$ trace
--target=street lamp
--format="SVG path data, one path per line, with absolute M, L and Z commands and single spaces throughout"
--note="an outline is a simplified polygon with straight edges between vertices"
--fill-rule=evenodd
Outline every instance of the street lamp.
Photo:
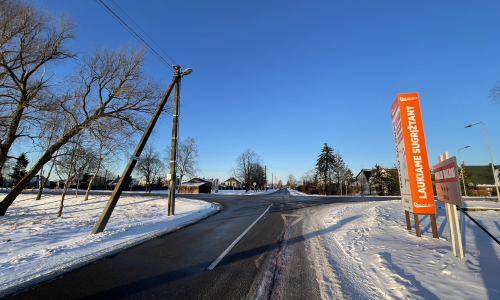
M 458 153 L 459 163 L 461 170 L 461 175 L 463 182 L 464 189 L 465 195 L 466 196 L 467 196 L 466 187 L 463 174 L 463 167 L 462 167 L 460 158 L 459 151 L 463 149 L 469 148 L 471 146 L 468 146 L 458 149 Z
M 483 122 L 479 122 L 479 123 L 469 125 L 464 127 L 464 128 L 468 128 L 479 124 L 482 124 L 484 128 L 486 139 L 488 147 L 491 164 L 492 168 L 493 176 L 494 177 L 497 194 L 497 197 L 500 203 L 500 196 L 498 184 L 498 180 L 495 174 L 494 164 L 493 161 L 490 147 L 487 134 L 486 127 L 484 123 Z

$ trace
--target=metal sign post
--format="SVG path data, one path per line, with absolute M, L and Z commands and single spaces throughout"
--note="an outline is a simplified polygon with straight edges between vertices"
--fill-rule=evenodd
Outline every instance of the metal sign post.
M 455 157 L 449 158 L 447 151 L 444 154 L 439 156 L 438 159 L 439 163 L 433 166 L 433 170 L 435 175 L 436 188 L 438 200 L 445 203 L 447 219 L 449 227 L 450 233 L 452 251 L 455 256 L 461 260 L 464 256 L 463 251 L 461 236 L 457 211 L 457 205 L 462 206 L 462 197 L 458 179 L 456 159 Z

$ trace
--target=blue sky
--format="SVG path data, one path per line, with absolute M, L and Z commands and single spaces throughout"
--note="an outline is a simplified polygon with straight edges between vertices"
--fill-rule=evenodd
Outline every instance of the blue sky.
M 465 125 L 482 121 L 486 123 L 495 162 L 500 164 L 500 104 L 495 104 L 488 96 L 489 90 L 500 78 L 499 32 L 500 28 L 500 1 L 208 1 L 114 0 L 162 47 L 181 67 L 195 70 L 182 82 L 180 138 L 197 137 L 200 153 L 201 176 L 228 178 L 237 156 L 248 147 L 261 156 L 269 171 L 283 181 L 290 172 L 298 177 L 313 167 L 324 142 L 339 151 L 355 175 L 363 168 L 373 167 L 376 163 L 388 167 L 396 163 L 389 108 L 398 93 L 419 92 L 427 145 L 431 165 L 437 163 L 437 156 L 445 151 L 455 156 L 458 149 L 467 145 L 472 147 L 461 151 L 461 158 L 469 165 L 488 164 L 489 158 L 483 130 L 478 126 L 464 130 Z M 34 2 L 56 13 L 70 14 L 78 25 L 76 45 L 83 53 L 95 44 L 115 47 L 130 44 L 139 46 L 138 42 L 94 1 L 38 0 Z M 163 151 L 169 141 L 172 120 L 168 117 L 158 125 L 154 139 L 155 147 Z M 150 53 L 147 73 L 169 81 L 173 74 Z M 111 0 L 102 0 L 117 11 Z

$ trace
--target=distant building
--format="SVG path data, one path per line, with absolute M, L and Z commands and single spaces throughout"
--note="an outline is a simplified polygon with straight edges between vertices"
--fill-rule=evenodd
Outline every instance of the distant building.
M 223 184 L 227 186 L 232 188 L 233 189 L 242 189 L 242 185 L 241 182 L 234 178 L 235 177 L 231 177 L 225 181 L 224 182 Z
M 357 184 L 360 190 L 359 192 L 364 195 L 375 195 L 377 194 L 375 188 L 376 187 L 372 187 L 371 182 L 371 177 L 372 169 L 362 169 L 358 174 L 356 177 Z
M 179 188 L 179 193 L 195 194 L 204 193 L 211 193 L 212 183 L 211 181 L 207 179 L 198 178 L 194 178 L 190 180 L 181 184 Z

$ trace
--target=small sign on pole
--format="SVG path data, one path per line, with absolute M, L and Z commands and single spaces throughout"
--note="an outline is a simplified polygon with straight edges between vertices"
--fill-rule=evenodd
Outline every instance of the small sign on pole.
M 436 188 L 438 200 L 445 203 L 447 219 L 449 225 L 451 241 L 452 251 L 455 256 L 460 259 L 464 258 L 461 236 L 456 205 L 463 206 L 461 191 L 459 184 L 457 169 L 456 158 L 454 157 L 448 158 L 448 154 L 446 151 L 444 154 L 439 156 L 438 159 L 439 163 L 433 166 L 433 170 L 435 177 Z

